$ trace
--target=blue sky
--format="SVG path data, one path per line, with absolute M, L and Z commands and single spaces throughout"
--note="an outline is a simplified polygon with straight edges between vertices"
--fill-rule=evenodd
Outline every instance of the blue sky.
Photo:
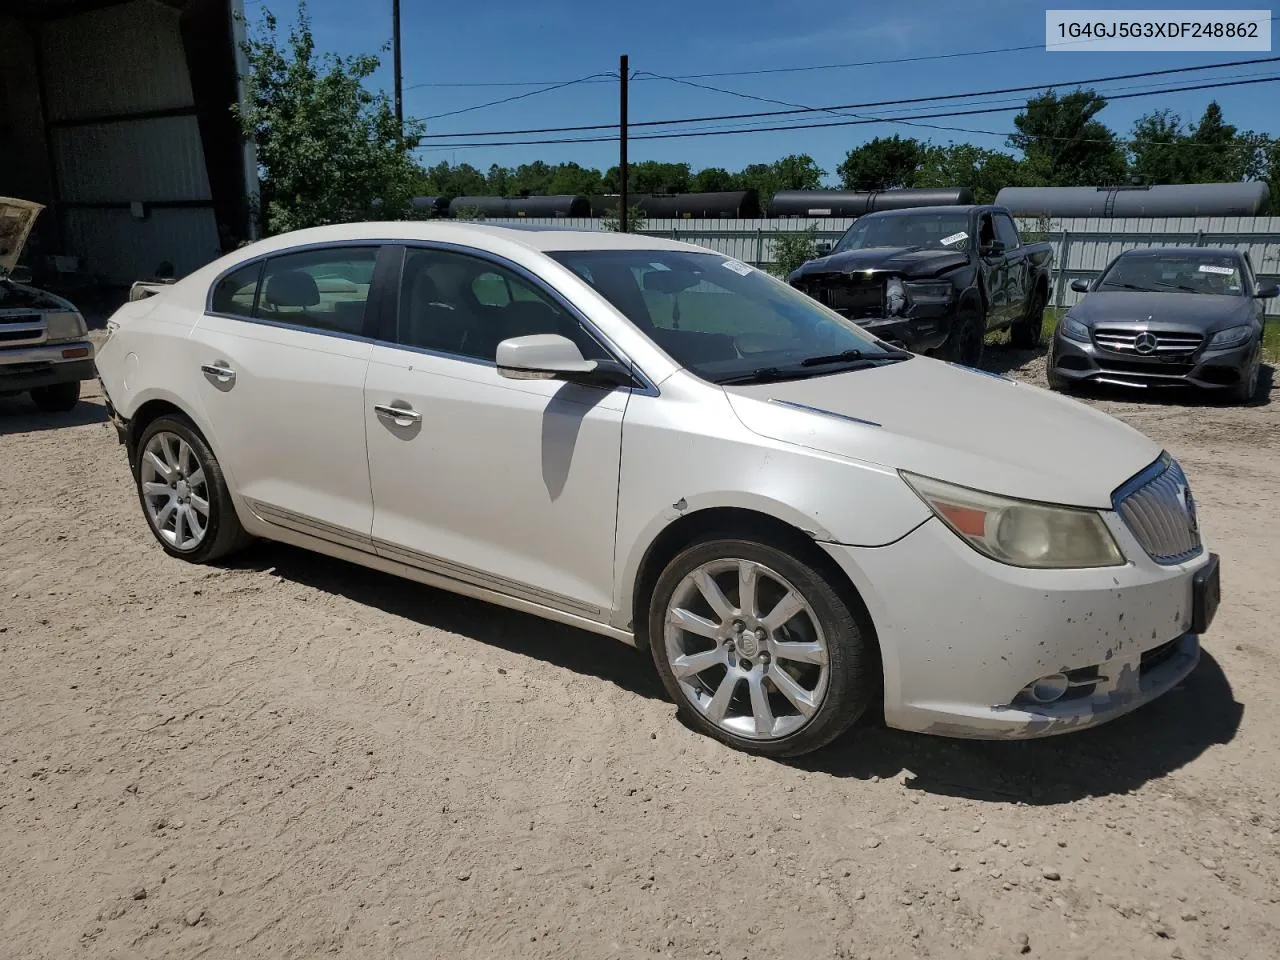
M 562 81 L 617 69 L 618 54 L 629 54 L 632 70 L 677 75 L 933 55 L 1035 44 L 1041 49 L 942 60 L 758 76 L 723 77 L 698 81 L 751 95 L 806 105 L 858 103 L 1065 81 L 1261 57 L 1266 53 L 1050 53 L 1043 50 L 1045 9 L 1071 6 L 1012 0 L 925 0 L 833 3 L 828 0 L 657 0 L 615 7 L 583 0 L 490 0 L 483 4 L 401 0 L 405 113 L 425 118 L 537 88 L 417 86 L 426 83 Z M 934 130 L 886 122 L 852 127 L 631 142 L 630 160 L 680 161 L 732 170 L 792 153 L 810 153 L 830 175 L 849 149 L 873 137 L 898 134 L 941 142 L 956 140 L 1002 148 L 1003 136 Z M 428 134 L 617 122 L 617 81 L 579 84 L 510 103 L 428 121 Z M 1228 123 L 1280 135 L 1280 83 L 1115 100 L 1100 117 L 1124 135 L 1139 115 L 1162 106 L 1195 120 L 1212 98 L 1221 102 Z M 372 52 L 391 37 L 391 0 L 309 0 L 317 45 L 339 53 Z M 650 78 L 631 83 L 631 121 L 776 109 L 781 107 Z M 603 169 L 617 162 L 617 143 L 422 150 L 423 162 L 468 162 L 484 170 L 496 162 L 509 167 L 533 160 L 572 161 Z M 1280 74 L 1278 63 L 1099 85 L 1097 89 L 1123 92 L 1247 75 Z M 1019 95 L 1011 95 L 1010 112 L 933 121 L 1001 133 L 1011 129 Z M 293 18 L 297 0 L 265 0 L 286 23 Z M 392 80 L 389 52 L 376 81 L 390 91 Z M 1130 9 L 1136 4 L 1093 1 L 1076 7 Z M 1162 9 L 1217 6 L 1161 0 Z M 264 4 L 245 0 L 251 20 Z

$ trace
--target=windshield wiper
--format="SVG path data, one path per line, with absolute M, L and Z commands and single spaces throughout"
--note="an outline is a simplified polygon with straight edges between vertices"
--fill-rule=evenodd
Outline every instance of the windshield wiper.
M 1159 286 L 1173 288 L 1190 293 L 1197 294 L 1201 292 L 1199 289 L 1188 285 L 1171 283 L 1160 281 L 1155 281 Z
M 1112 281 L 1104 281 L 1104 285 L 1119 287 L 1130 290 L 1141 292 L 1157 292 L 1147 288 L 1126 282 Z
M 907 359 L 911 356 L 910 352 L 894 350 L 868 354 L 858 349 L 851 349 L 837 353 L 806 358 L 800 361 L 801 367 L 809 367 L 851 361 L 866 361 L 871 363 L 888 362 L 895 362 Z

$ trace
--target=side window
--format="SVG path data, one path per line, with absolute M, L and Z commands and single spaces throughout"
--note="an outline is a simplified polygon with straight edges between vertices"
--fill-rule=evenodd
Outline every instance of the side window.
M 574 341 L 587 359 L 605 359 L 608 355 L 568 312 L 512 271 L 482 259 L 446 251 L 413 248 L 406 253 L 401 283 L 397 331 L 400 344 L 493 363 L 498 342 L 514 337 L 547 333 L 560 334 Z
M 364 313 L 371 286 L 378 250 L 376 246 L 366 247 L 343 247 L 313 250 L 279 256 L 266 261 L 254 316 L 259 318 L 310 327 L 318 330 L 359 335 L 364 331 Z
M 1005 214 L 996 214 L 995 219 L 997 237 L 1009 251 L 1017 248 L 1020 244 L 1020 239 L 1015 225 L 1010 217 Z
M 211 296 L 211 310 L 215 313 L 248 318 L 253 317 L 253 309 L 262 267 L 261 262 L 255 262 L 225 276 L 214 285 Z

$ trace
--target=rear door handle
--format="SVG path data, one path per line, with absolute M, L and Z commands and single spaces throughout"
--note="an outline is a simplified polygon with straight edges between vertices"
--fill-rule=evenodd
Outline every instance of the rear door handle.
M 201 369 L 204 374 L 222 383 L 230 383 L 234 381 L 236 377 L 236 372 L 228 365 L 224 362 L 220 361 L 214 363 L 202 364 Z
M 387 404 L 374 404 L 373 409 L 381 417 L 392 420 L 397 426 L 408 426 L 422 421 L 422 415 L 406 405 L 402 406 Z

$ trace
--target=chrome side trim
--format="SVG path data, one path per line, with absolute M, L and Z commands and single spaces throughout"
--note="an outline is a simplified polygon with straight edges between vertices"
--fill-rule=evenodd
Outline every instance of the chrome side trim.
M 317 540 L 378 557 L 437 576 L 450 583 L 464 584 L 514 599 L 587 618 L 599 617 L 605 612 L 598 607 L 549 591 L 414 550 L 279 507 L 268 505 L 250 498 L 244 498 L 247 506 L 263 522 L 295 532 Z M 442 586 L 449 589 L 448 582 Z
M 1198 556 L 1203 550 L 1194 500 L 1185 474 L 1175 460 L 1165 451 L 1159 459 L 1117 489 L 1113 495 L 1113 506 L 1143 548 L 1156 563 L 1163 565 L 1176 565 Z
M 549 591 L 411 549 L 374 537 L 372 543 L 378 554 L 394 561 L 445 577 L 517 598 L 571 612 L 596 616 L 604 612 L 598 607 Z
M 882 427 L 883 425 L 877 422 L 840 413 L 798 402 L 773 398 L 769 398 L 768 402 L 801 410 L 808 412 L 846 421 L 874 427 Z

